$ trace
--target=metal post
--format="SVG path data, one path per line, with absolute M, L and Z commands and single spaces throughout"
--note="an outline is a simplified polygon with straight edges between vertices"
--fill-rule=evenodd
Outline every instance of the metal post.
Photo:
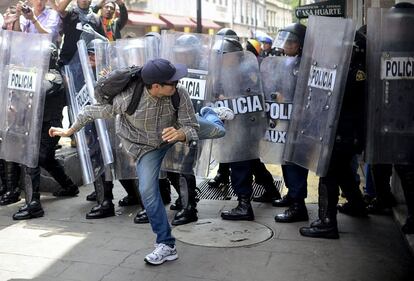
M 201 0 L 197 0 L 197 33 L 202 33 L 202 7 Z

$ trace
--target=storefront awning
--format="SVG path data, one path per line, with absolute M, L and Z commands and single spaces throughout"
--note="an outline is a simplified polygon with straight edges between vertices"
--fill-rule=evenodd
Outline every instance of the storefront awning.
M 168 15 L 160 15 L 160 17 L 163 21 L 167 22 L 169 28 L 180 27 L 188 27 L 195 28 L 197 25 L 187 17 L 174 16 Z
M 213 21 L 208 19 L 202 19 L 202 27 L 204 28 L 215 29 L 219 29 L 222 27 Z M 197 19 L 193 18 L 191 18 L 191 22 L 192 20 L 196 25 L 197 23 Z
M 166 27 L 167 25 L 168 24 L 152 14 L 148 13 L 134 12 L 129 11 L 131 12 L 128 12 L 128 19 L 130 24 L 135 25 L 143 25 L 150 26 L 154 25 L 162 27 Z

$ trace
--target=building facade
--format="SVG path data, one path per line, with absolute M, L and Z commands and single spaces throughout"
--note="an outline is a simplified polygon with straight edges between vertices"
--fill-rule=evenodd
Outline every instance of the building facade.
M 247 38 L 254 37 L 255 32 L 259 31 L 266 32 L 266 5 L 264 0 L 232 0 L 232 22 L 230 26 L 241 38 Z
M 274 0 L 266 0 L 266 31 L 270 36 L 274 37 L 279 29 L 284 27 L 292 23 L 296 19 L 293 19 L 293 10 L 291 6 L 280 1 Z
M 191 0 L 127 0 L 125 1 L 129 11 L 130 19 L 129 24 L 125 27 L 125 32 L 134 32 L 137 36 L 141 36 L 147 32 L 152 31 L 160 32 L 161 30 L 166 29 L 187 32 L 195 32 L 197 26 L 196 22 L 197 12 L 197 0 Z M 203 33 L 213 34 L 222 27 L 231 25 L 231 0 L 202 0 L 202 17 Z

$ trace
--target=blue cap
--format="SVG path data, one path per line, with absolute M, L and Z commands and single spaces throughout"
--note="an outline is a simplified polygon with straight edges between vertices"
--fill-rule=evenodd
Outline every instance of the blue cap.
M 169 61 L 165 59 L 160 58 L 156 59 L 150 60 L 146 63 L 145 63 L 142 69 L 141 74 L 142 79 L 145 84 L 149 84 L 169 82 L 177 81 L 187 76 L 188 72 L 186 65 L 182 64 L 173 64 Z

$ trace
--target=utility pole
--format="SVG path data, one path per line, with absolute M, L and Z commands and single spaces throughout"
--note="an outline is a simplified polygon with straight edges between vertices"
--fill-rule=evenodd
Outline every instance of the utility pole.
M 197 0 L 197 33 L 202 33 L 202 5 L 201 0 Z

